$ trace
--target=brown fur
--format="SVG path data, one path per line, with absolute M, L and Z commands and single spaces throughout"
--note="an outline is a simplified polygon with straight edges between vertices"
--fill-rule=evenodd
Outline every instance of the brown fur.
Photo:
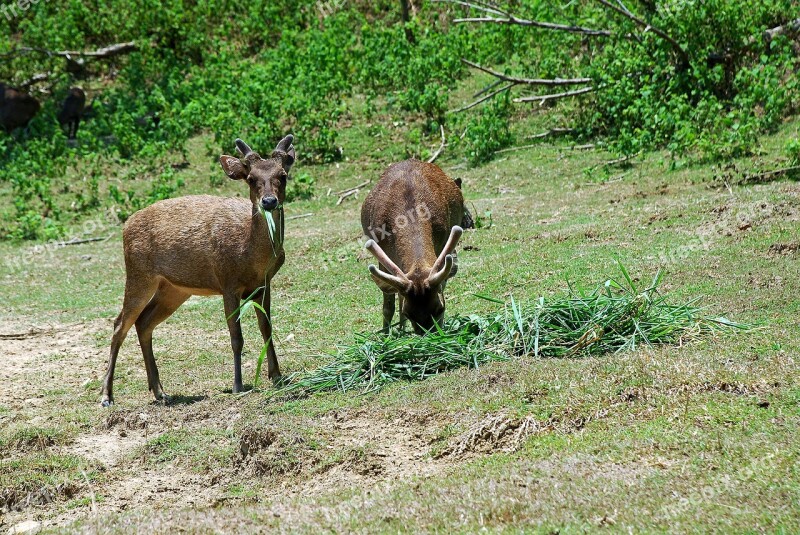
M 254 298 L 267 312 L 257 311 L 259 326 L 268 349 L 267 358 L 269 378 L 279 379 L 280 373 L 273 343 L 270 316 L 270 281 L 283 264 L 285 257 L 281 242 L 274 251 L 265 219 L 259 211 L 259 204 L 276 197 L 279 205 L 284 201 L 287 173 L 296 157 L 288 135 L 278 146 L 271 158 L 265 160 L 246 146 L 241 159 L 225 156 L 220 159 L 226 173 L 231 179 L 246 180 L 250 188 L 250 200 L 204 196 L 189 196 L 161 201 L 139 211 L 129 219 L 123 232 L 126 280 L 123 308 L 115 323 L 108 370 L 103 387 L 103 406 L 113 403 L 113 375 L 118 351 L 131 326 L 135 324 L 143 354 L 150 389 L 158 400 L 165 398 L 152 350 L 152 333 L 155 327 L 169 317 L 190 295 L 222 295 L 234 356 L 234 392 L 242 391 L 241 368 L 242 334 L 236 311 L 242 298 L 264 287 Z M 281 226 L 282 211 L 273 214 Z
M 0 83 L 0 126 L 9 132 L 17 128 L 24 128 L 38 112 L 40 108 L 39 102 L 31 96 L 19 90 Z
M 410 284 L 404 289 L 375 279 L 384 294 L 384 328 L 388 328 L 394 313 L 394 292 L 401 295 L 400 309 L 401 323 L 408 317 L 416 328 L 431 328 L 433 318 L 440 321 L 444 311 L 443 283 L 432 287 L 428 281 L 434 265 L 444 249 L 453 228 L 461 223 L 464 212 L 464 201 L 460 188 L 436 165 L 413 159 L 390 165 L 363 204 L 361 215 L 362 228 L 366 236 L 372 238 L 405 275 Z M 391 272 L 390 266 L 382 265 L 382 271 Z M 456 271 L 454 267 L 448 276 L 453 277 Z
M 58 119 L 61 124 L 67 126 L 68 134 L 68 139 L 75 139 L 85 107 L 86 96 L 83 90 L 78 87 L 74 87 L 69 90 L 68 94 L 63 103 L 61 111 L 59 112 Z

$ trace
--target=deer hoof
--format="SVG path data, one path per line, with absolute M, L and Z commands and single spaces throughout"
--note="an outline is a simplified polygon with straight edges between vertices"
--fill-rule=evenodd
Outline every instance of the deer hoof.
M 100 406 L 104 408 L 107 408 L 112 406 L 113 405 L 113 401 L 109 399 L 105 399 L 101 401 Z
M 271 378 L 274 387 L 279 388 L 283 386 L 285 386 L 286 382 L 285 377 L 281 375 L 278 375 Z

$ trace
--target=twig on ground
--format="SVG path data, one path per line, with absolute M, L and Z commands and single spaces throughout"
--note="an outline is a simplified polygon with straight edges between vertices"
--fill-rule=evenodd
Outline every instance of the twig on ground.
M 65 246 L 81 244 L 94 242 L 105 241 L 111 238 L 114 234 L 110 234 L 104 237 L 99 237 L 80 239 L 74 239 L 67 241 L 58 242 L 57 245 L 60 246 Z
M 365 186 L 369 184 L 371 182 L 368 180 L 357 185 L 335 193 L 338 196 L 345 195 L 343 194 L 349 193 L 355 190 L 358 190 Z
M 435 152 L 427 161 L 429 163 L 433 163 L 440 155 L 443 151 L 446 146 L 446 140 L 443 125 L 440 124 L 441 142 L 440 146 Z
M 586 87 L 560 93 L 523 97 L 516 98 L 512 101 L 516 103 L 533 102 L 538 102 L 542 105 L 549 100 L 555 100 L 580 95 L 594 91 L 594 87 L 588 86 Z
M 574 129 L 570 128 L 553 128 L 549 130 L 541 133 L 528 136 L 524 139 L 538 139 L 556 135 L 566 134 L 574 132 Z
M 131 52 L 138 49 L 137 44 L 133 41 L 129 42 L 115 44 L 92 51 L 55 51 L 49 50 L 39 47 L 18 47 L 0 55 L 4 57 L 34 52 L 50 56 L 64 57 L 68 59 L 75 57 L 107 58 Z
M 296 215 L 287 217 L 286 219 L 287 221 L 311 217 L 315 214 L 312 213 L 305 213 L 307 214 Z

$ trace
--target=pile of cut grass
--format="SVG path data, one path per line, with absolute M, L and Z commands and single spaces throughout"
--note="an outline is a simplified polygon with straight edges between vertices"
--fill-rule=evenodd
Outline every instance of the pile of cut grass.
M 749 329 L 747 325 L 732 322 L 725 318 L 706 316 L 697 299 L 678 305 L 670 304 L 658 290 L 661 279 L 660 271 L 648 287 L 639 292 L 624 266 L 620 265 L 623 283 L 610 279 L 589 293 L 571 287 L 566 295 L 550 298 L 541 297 L 527 305 L 520 304 L 512 297 L 509 303 L 481 296 L 504 306 L 498 313 L 483 316 L 473 315 L 452 318 L 442 327 L 423 336 L 408 335 L 399 332 L 358 334 L 352 344 L 341 346 L 330 363 L 305 375 L 294 374 L 277 394 L 359 390 L 365 392 L 377 390 L 390 383 L 405 380 L 421 380 L 446 371 L 462 367 L 476 368 L 490 362 L 522 357 L 575 357 L 619 352 L 659 344 L 682 344 L 716 332 Z

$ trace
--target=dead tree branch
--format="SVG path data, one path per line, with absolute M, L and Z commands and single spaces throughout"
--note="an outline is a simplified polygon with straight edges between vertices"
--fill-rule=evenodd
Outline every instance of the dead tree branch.
M 434 163 L 435 161 L 440 155 L 446 147 L 446 140 L 443 125 L 440 124 L 441 142 L 440 146 L 434 153 L 427 161 L 429 163 Z
M 574 128 L 553 128 L 549 130 L 538 134 L 525 137 L 525 139 L 539 139 L 551 136 L 560 135 L 566 134 L 574 132 Z
M 777 27 L 769 29 L 764 32 L 764 40 L 767 45 L 777 36 L 785 33 L 789 33 L 800 32 L 800 18 L 799 18 L 792 21 Z
M 447 113 L 457 113 L 468 110 L 480 104 L 485 101 L 490 99 L 496 95 L 503 92 L 508 90 L 518 84 L 514 83 L 509 83 L 501 88 L 490 93 L 478 99 L 467 105 Z
M 568 25 L 539 21 L 528 20 L 520 18 L 494 4 L 474 0 L 470 2 L 458 0 L 433 0 L 433 2 L 455 4 L 486 13 L 493 16 L 471 17 L 454 19 L 453 23 L 486 23 L 529 26 L 552 30 L 569 32 L 595 36 L 611 36 L 612 32 L 608 30 L 599 30 L 572 25 Z
M 560 93 L 532 96 L 522 97 L 514 99 L 513 102 L 517 103 L 532 102 L 538 102 L 542 105 L 549 100 L 556 100 L 580 95 L 594 91 L 594 87 L 588 86 L 586 87 Z
M 108 58 L 129 53 L 139 48 L 135 42 L 127 42 L 112 45 L 92 51 L 53 51 L 38 47 L 18 47 L 1 55 L 4 56 L 11 56 L 30 53 L 38 53 L 49 56 L 64 57 L 68 59 L 75 57 L 100 58 Z
M 461 61 L 469 66 L 487 73 L 503 81 L 510 82 L 516 84 L 550 86 L 555 86 L 576 85 L 589 83 L 593 80 L 590 78 L 571 78 L 535 79 L 519 78 L 510 76 L 493 70 L 462 58 Z
M 680 58 L 681 67 L 688 68 L 690 64 L 690 59 L 687 52 L 683 48 L 674 38 L 662 30 L 641 19 L 625 8 L 618 5 L 613 4 L 606 0 L 595 0 L 608 8 L 622 15 L 645 29 L 645 31 L 651 31 L 669 43 Z

